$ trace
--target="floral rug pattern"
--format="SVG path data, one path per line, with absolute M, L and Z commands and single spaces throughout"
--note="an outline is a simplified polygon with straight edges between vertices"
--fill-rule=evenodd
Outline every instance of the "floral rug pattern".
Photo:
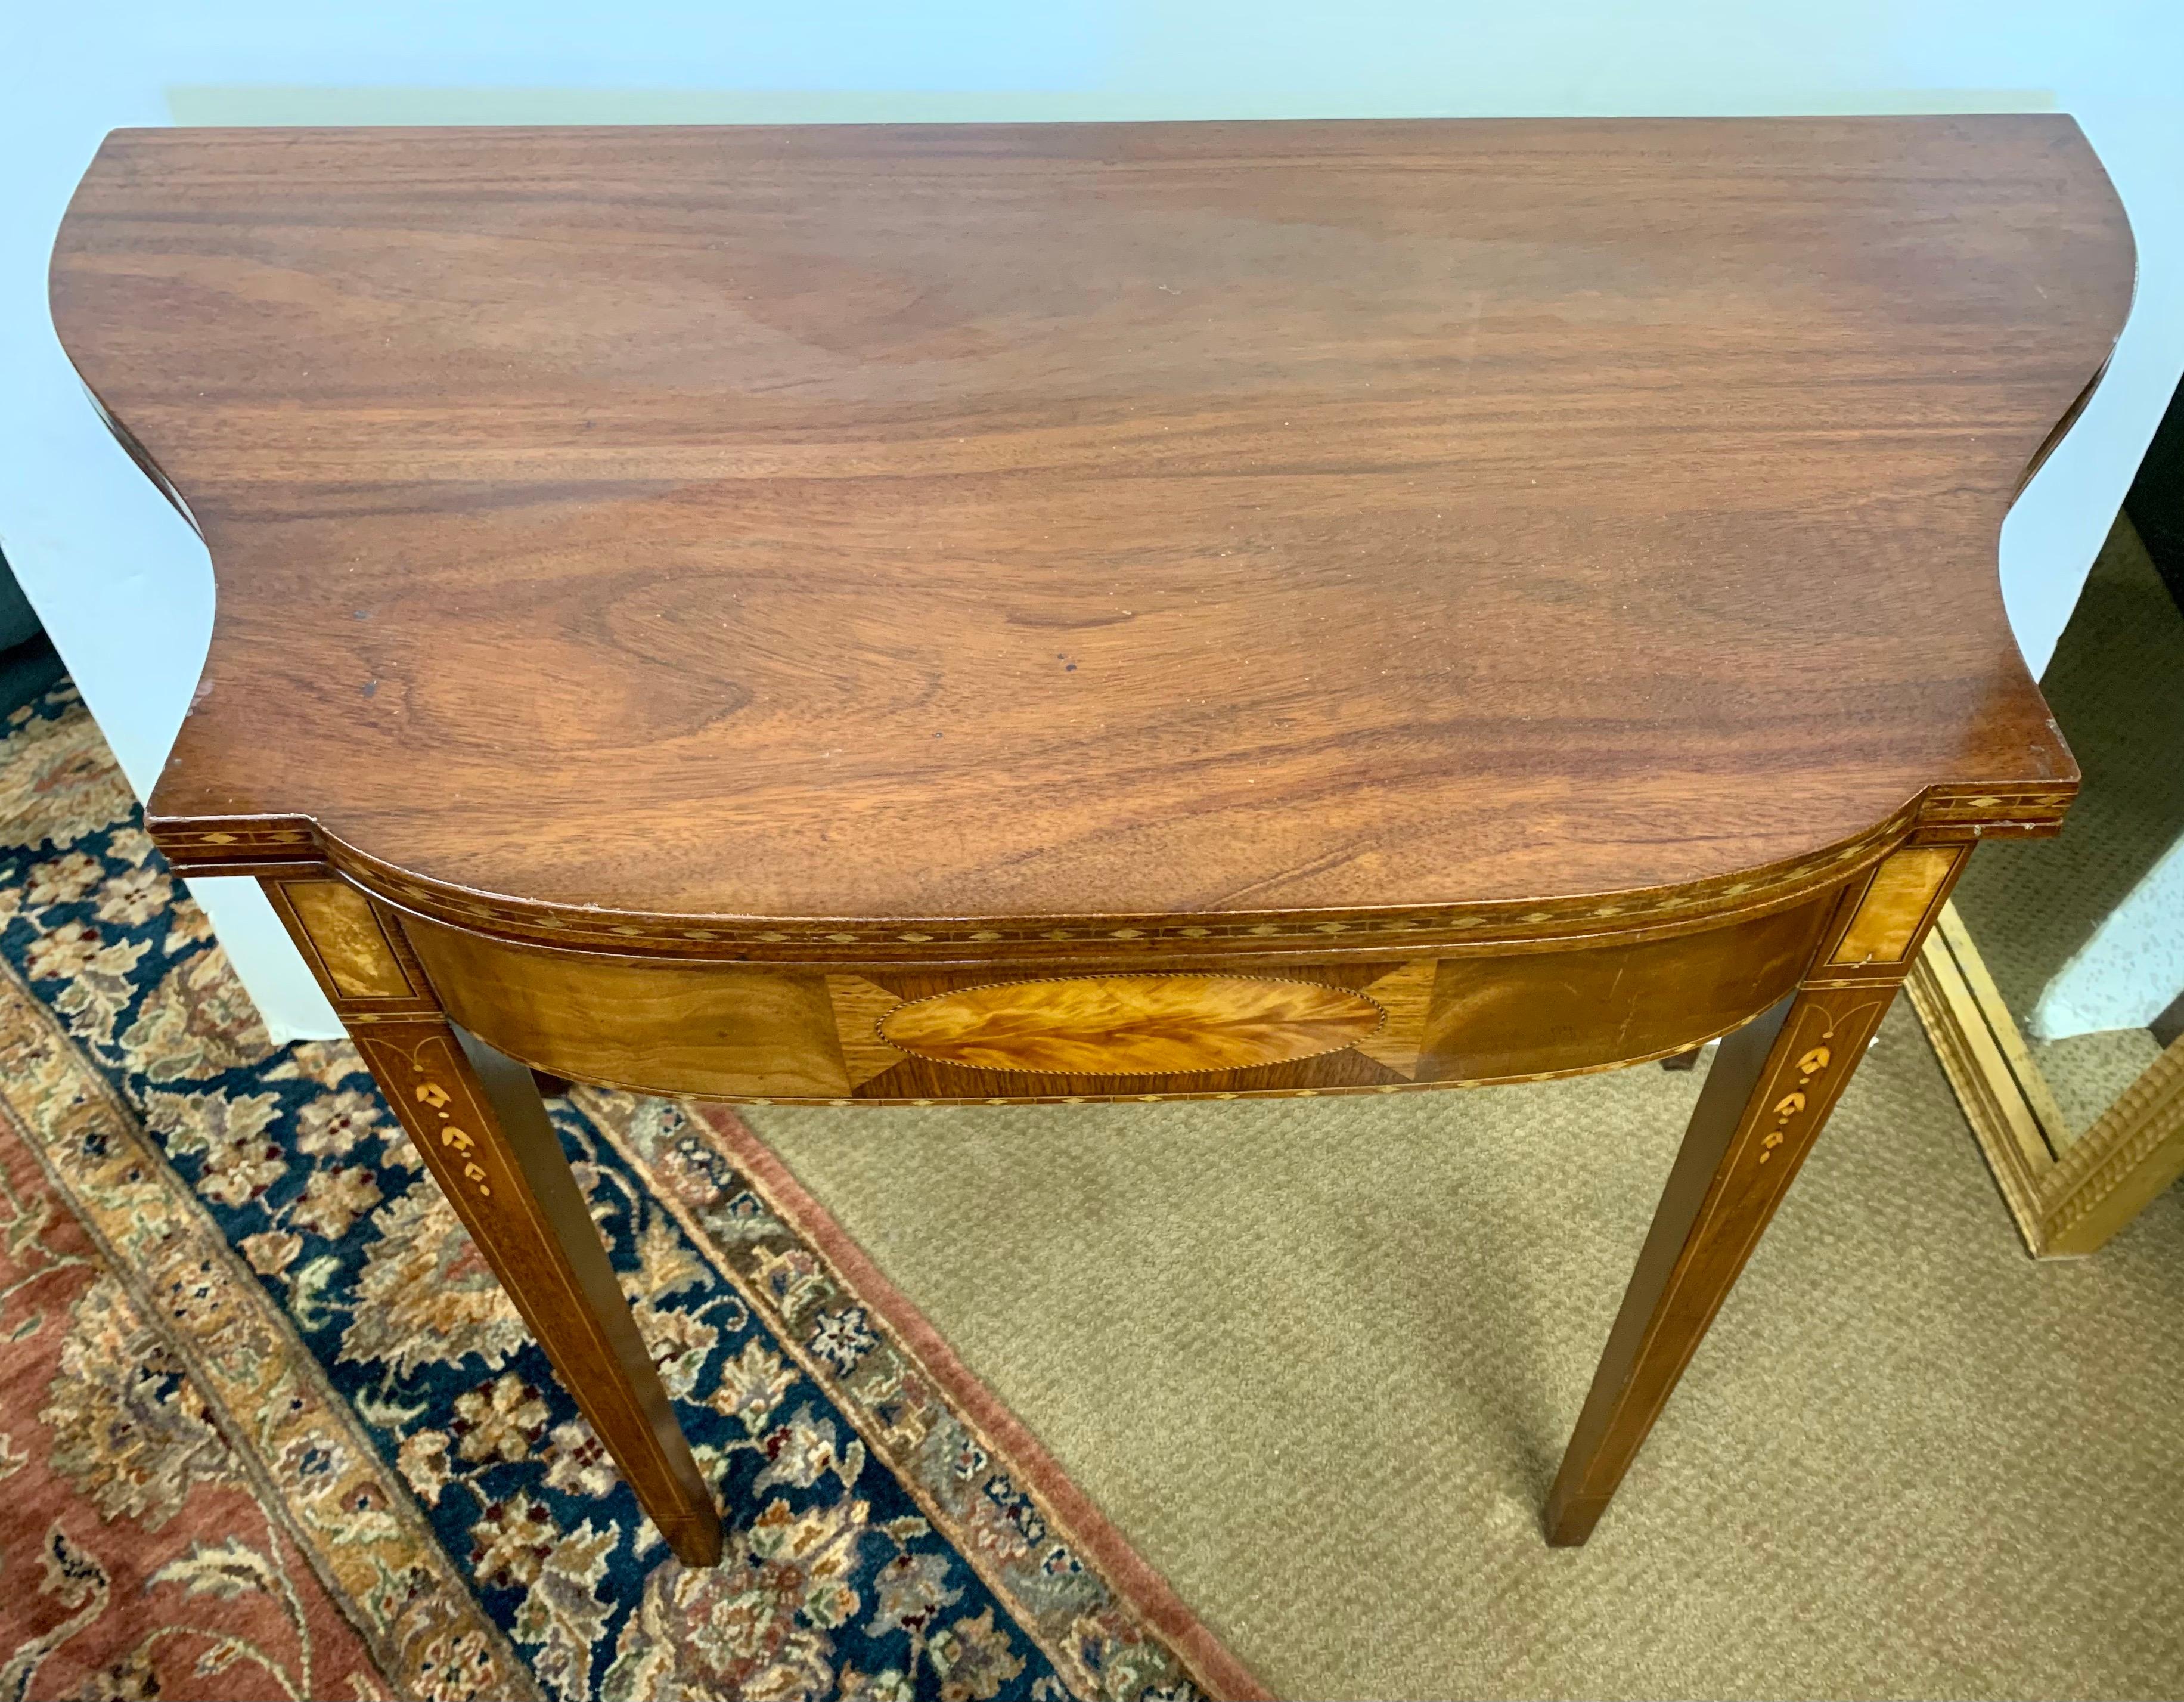
M 584 1090 L 552 1111 L 686 1430 L 727 1513 L 728 1551 L 716 1569 L 684 1570 L 639 1511 L 346 1043 L 273 1047 L 193 905 L 165 870 L 89 717 L 65 685 L 15 716 L 0 746 L 0 1029 L 8 1103 L 70 1205 L 131 1264 L 294 1520 L 296 1536 L 396 1694 L 582 1697 L 1112 1698 L 1153 1702 L 1197 1694 L 1187 1661 L 1104 1573 L 992 1443 L 943 1397 L 901 1338 L 799 1230 L 711 1125 L 666 1102 Z M 91 1485 L 126 1473 L 187 1476 L 200 1435 L 176 1423 L 124 1432 L 82 1424 L 52 1468 Z M 226 1574 L 205 1588 L 276 1591 Z
M 153 1283 L 69 1205 L 9 1102 L 0 1097 L 0 1574 L 10 1581 L 4 1619 L 14 1634 L 0 1643 L 0 1697 L 185 1696 L 215 1702 L 275 1696 L 382 1702 L 389 1694 L 377 1661 L 307 1559 L 290 1507 L 259 1499 L 220 1386 L 160 1325 Z M 0 1064 L 10 1082 L 61 1085 L 45 1015 L 13 981 L 0 991 Z M 62 1142 L 124 1150 L 103 1137 L 114 1106 L 81 1080 Z M 341 1444 L 320 1410 L 304 1415 L 324 1443 Z M 381 1474 L 382 1501 L 400 1493 Z

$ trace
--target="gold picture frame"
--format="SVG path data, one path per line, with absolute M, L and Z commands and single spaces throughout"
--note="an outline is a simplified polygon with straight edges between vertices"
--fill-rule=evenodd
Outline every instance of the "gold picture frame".
M 1908 991 L 2027 1247 L 2036 1259 L 2084 1257 L 2097 1251 L 2184 1172 L 2184 1035 L 2171 1042 L 2088 1129 L 2075 1137 L 1953 905 L 1945 906 L 1908 981 Z

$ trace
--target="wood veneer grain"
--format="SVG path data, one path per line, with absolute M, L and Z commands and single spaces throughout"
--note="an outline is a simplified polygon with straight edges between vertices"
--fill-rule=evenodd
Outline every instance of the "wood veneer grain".
M 1050 975 L 970 971 L 852 974 L 555 951 L 406 917 L 401 929 L 454 1018 L 507 1053 L 555 1075 L 649 1091 L 746 1100 L 985 1101 L 996 1098 L 1134 1098 L 1244 1092 L 1303 1092 L 1513 1080 L 1592 1070 L 1670 1052 L 1730 1030 L 1795 985 L 1838 894 L 1815 903 L 1670 940 L 1406 963 L 1295 962 L 1270 968 Z
M 2131 248 L 2117 198 L 2069 119 L 2031 117 L 589 130 L 117 131 L 73 202 L 53 262 L 55 321 L 92 389 L 205 532 L 221 581 L 207 676 L 153 805 L 162 841 L 214 859 L 308 823 L 306 857 L 346 847 L 454 903 L 486 895 L 667 936 L 697 918 L 1028 931 L 1123 917 L 1318 916 L 1428 902 L 1552 903 L 1736 880 L 1856 836 L 1905 807 L 2051 823 L 2075 774 L 2019 660 L 1995 588 L 1994 538 L 2020 480 L 2102 366 L 2130 299 Z

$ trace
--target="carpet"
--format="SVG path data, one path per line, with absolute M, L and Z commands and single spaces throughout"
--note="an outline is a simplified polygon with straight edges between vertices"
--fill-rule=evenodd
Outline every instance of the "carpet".
M 550 1108 L 729 1531 L 724 1565 L 683 1570 L 642 1515 L 345 1043 L 273 1047 L 194 906 L 163 868 L 94 725 L 66 685 L 11 715 L 0 751 L 0 1126 L 10 1342 L 0 1384 L 0 1571 L 14 1586 L 0 1601 L 0 1695 L 582 1698 L 1145 1699 L 1263 1693 L 815 1203 L 733 1116 L 588 1090 Z
M 2043 1266 L 2027 1258 L 1914 1016 L 1899 1002 L 1589 1545 L 1548 1549 L 1539 1514 L 1697 1091 L 1699 1077 L 1651 1068 L 1482 1091 L 1245 1104 L 897 1110 L 751 1108 L 742 1114 L 1219 1635 L 1278 1695 L 1301 1697 L 2176 1697 L 2184 1685 L 2184 1195 L 2172 1190 L 2093 1259 Z
M 337 1601 L 310 1566 L 287 1501 L 266 1488 L 284 1467 L 231 1440 L 236 1427 L 187 1345 L 164 1326 L 162 1298 L 141 1269 L 73 1212 L 42 1163 L 45 1143 L 25 1126 L 14 1091 L 0 1101 L 0 1564 L 8 1582 L 0 1696 L 189 1696 L 211 1702 L 271 1696 L 383 1699 L 383 1677 Z M 0 1023 L 0 1063 L 11 1084 L 58 1085 L 36 1023 Z M 58 1138 L 77 1147 L 106 1143 L 102 1127 L 114 1109 L 93 1084 L 66 1108 Z M 332 1436 L 316 1411 L 292 1430 L 308 1450 Z

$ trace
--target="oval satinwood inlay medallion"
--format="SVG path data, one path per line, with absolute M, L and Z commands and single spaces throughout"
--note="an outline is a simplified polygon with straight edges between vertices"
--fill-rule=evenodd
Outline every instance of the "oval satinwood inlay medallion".
M 900 1051 L 935 1061 L 982 1069 L 1063 1075 L 1131 1075 L 1228 1071 L 1292 1061 L 1341 1050 L 1373 1035 L 1385 1019 L 1382 1006 L 1357 992 L 1299 980 L 1196 974 L 1145 974 L 1082 977 L 985 985 L 938 995 L 895 1007 L 878 1024 L 880 1038 Z

